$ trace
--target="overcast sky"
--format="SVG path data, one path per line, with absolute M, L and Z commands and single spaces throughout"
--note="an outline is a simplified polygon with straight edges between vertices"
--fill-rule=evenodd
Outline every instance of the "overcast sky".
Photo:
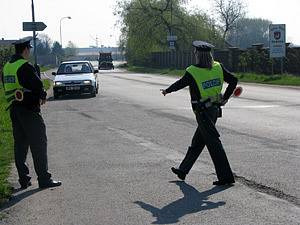
M 111 46 L 115 46 L 120 34 L 119 27 L 115 25 L 117 19 L 113 14 L 115 0 L 86 0 L 82 1 L 66 0 L 35 0 L 36 21 L 43 21 L 48 27 L 42 32 L 49 35 L 51 39 L 59 41 L 59 22 L 62 17 L 67 16 L 72 16 L 71 20 L 65 19 L 62 23 L 62 33 L 64 46 L 70 40 L 80 47 L 88 47 L 95 44 L 96 35 L 99 39 L 99 45 Z M 292 42 L 296 44 L 300 44 L 300 0 L 287 0 L 283 1 L 265 0 L 246 0 L 248 7 L 248 17 L 256 17 L 268 19 L 276 23 L 283 23 L 287 25 L 287 41 Z M 31 35 L 31 32 L 22 32 L 22 21 L 31 21 L 31 0 L 0 0 L 1 11 L 0 16 L 0 38 L 13 39 Z M 189 8 L 199 8 L 211 14 L 211 0 L 190 0 Z

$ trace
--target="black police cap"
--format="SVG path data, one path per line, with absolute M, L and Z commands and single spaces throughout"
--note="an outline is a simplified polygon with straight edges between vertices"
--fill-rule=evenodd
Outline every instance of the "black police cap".
M 23 38 L 16 41 L 12 43 L 13 45 L 18 46 L 25 46 L 31 48 L 32 48 L 32 45 L 29 43 L 31 42 L 33 38 L 30 36 Z
M 192 45 L 199 51 L 212 51 L 210 50 L 216 46 L 213 46 L 213 45 L 203 41 L 193 41 Z

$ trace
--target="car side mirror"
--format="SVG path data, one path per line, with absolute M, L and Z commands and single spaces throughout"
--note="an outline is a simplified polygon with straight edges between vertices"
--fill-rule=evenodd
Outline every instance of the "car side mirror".
M 52 75 L 55 76 L 56 76 L 56 72 L 52 72 Z
M 96 69 L 95 71 L 94 69 L 94 74 L 98 73 L 100 71 Z

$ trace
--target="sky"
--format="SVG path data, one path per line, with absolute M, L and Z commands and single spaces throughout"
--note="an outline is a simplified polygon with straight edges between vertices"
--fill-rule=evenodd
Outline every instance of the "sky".
M 96 45 L 96 37 L 98 37 L 98 45 L 111 46 L 116 46 L 120 33 L 120 26 L 116 24 L 118 19 L 113 13 L 116 2 L 115 0 L 86 0 L 82 1 L 68 0 L 34 0 L 36 15 L 36 21 L 42 21 L 48 26 L 42 33 L 49 35 L 52 40 L 59 41 L 60 34 L 59 30 L 61 17 L 69 16 L 72 18 L 62 20 L 62 32 L 63 46 L 66 46 L 68 41 L 72 41 L 79 47 L 88 47 L 92 45 Z M 247 17 L 251 17 L 268 19 L 275 23 L 286 24 L 287 34 L 287 41 L 300 45 L 300 0 L 287 0 L 283 1 L 265 0 L 245 0 L 247 7 Z M 31 0 L 0 0 L 0 6 L 1 10 L 0 17 L 0 38 L 9 39 L 17 39 L 27 36 L 32 35 L 32 32 L 26 32 L 22 31 L 22 22 L 32 21 L 31 12 Z M 212 0 L 191 0 L 187 7 L 189 9 L 198 8 L 212 15 Z

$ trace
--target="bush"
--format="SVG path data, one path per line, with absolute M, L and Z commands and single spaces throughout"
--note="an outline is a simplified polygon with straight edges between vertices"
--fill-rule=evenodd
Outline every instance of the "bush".
M 0 45 L 0 72 L 2 75 L 2 71 L 3 67 L 8 60 L 9 62 L 9 60 L 11 56 L 12 55 L 14 54 L 13 47 L 9 46 L 11 47 L 1 47 Z
M 242 53 L 239 57 L 239 63 L 240 71 L 247 72 L 252 72 L 260 74 L 271 74 L 272 72 L 272 59 L 269 58 L 269 54 L 267 50 L 263 49 L 258 49 L 252 48 Z

